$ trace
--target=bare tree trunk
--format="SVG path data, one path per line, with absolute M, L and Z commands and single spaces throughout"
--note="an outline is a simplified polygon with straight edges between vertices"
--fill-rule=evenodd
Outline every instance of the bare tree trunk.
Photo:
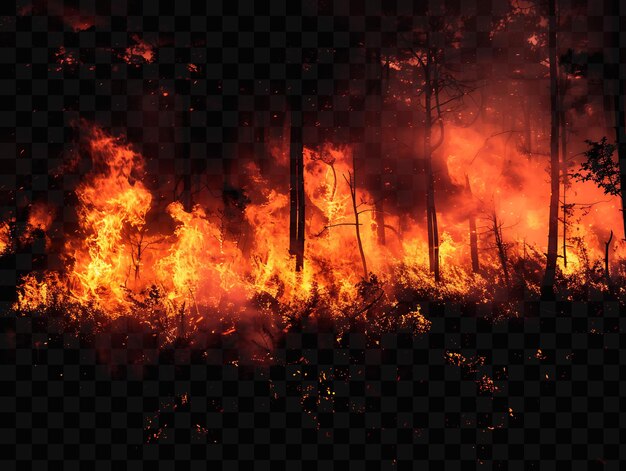
M 436 282 L 440 281 L 440 270 L 439 247 L 438 224 L 434 199 L 434 180 L 433 182 L 431 192 L 431 213 L 433 233 L 433 245 L 434 273 Z M 431 169 L 431 176 L 432 174 L 432 167 Z
M 295 268 L 296 272 L 301 272 L 303 268 L 304 258 L 304 238 L 305 212 L 303 168 L 302 115 L 300 99 L 292 97 L 290 101 L 290 240 L 289 253 L 296 256 L 296 263 Z
M 613 121 L 616 139 L 620 177 L 620 192 L 622 207 L 622 212 L 624 231 L 624 237 L 626 240 L 626 128 L 626 120 L 624 102 L 624 97 L 626 90 L 625 80 L 622 61 L 620 55 L 620 34 L 622 30 L 620 26 L 620 18 L 622 2 L 618 1 L 610 1 L 605 3 L 608 7 L 604 17 L 611 21 L 612 32 L 610 36 L 608 47 L 605 53 L 607 56 L 607 62 L 610 63 L 612 73 L 607 75 L 610 93 L 612 96 L 612 101 Z
M 386 244 L 383 195 L 384 191 L 382 179 L 383 170 L 382 153 L 382 103 L 383 73 L 380 48 L 367 48 L 366 55 L 368 82 L 365 99 L 370 101 L 371 107 L 366 111 L 366 115 L 373 116 L 371 134 L 373 137 L 370 154 L 378 169 L 379 184 L 375 196 L 374 220 L 376 224 L 378 244 L 382 246 Z M 368 136 L 370 132 L 364 134 Z
M 562 226 L 563 230 L 562 239 L 562 250 L 563 262 L 565 269 L 567 265 L 567 203 L 566 199 L 568 182 L 568 175 L 567 134 L 567 128 L 565 108 L 564 103 L 564 99 L 567 88 L 567 78 L 565 74 L 562 78 L 559 99 L 560 126 L 561 148 L 561 175 L 563 186 L 563 196 L 562 203 L 563 207 L 562 216 Z
M 623 223 L 624 227 L 625 237 L 626 239 L 626 134 L 625 127 L 626 123 L 624 107 L 624 86 L 623 79 L 619 79 L 619 90 L 617 95 L 615 95 L 615 103 L 614 107 L 617 109 L 615 118 L 616 122 L 616 130 L 619 166 L 620 170 L 620 191 L 622 206 Z
M 383 198 L 379 198 L 375 201 L 374 210 L 377 233 L 377 238 L 378 244 L 382 246 L 386 245 L 386 237 L 385 228 L 387 227 L 385 223 Z
M 426 85 L 425 94 L 425 124 L 424 149 L 426 164 L 425 172 L 427 181 L 426 198 L 427 226 L 428 233 L 429 259 L 430 271 L 435 275 L 435 281 L 440 281 L 439 252 L 439 246 L 438 229 L 436 212 L 434 194 L 434 178 L 432 166 L 432 103 L 433 81 L 431 77 L 432 71 L 432 54 L 429 48 L 427 55 L 427 62 L 425 68 L 425 81 Z
M 605 276 L 607 280 L 607 281 L 610 285 L 610 280 L 609 263 L 609 247 L 613 237 L 613 232 L 611 229 L 610 236 L 607 242 L 605 242 L 605 251 L 604 268 Z
M 471 204 L 471 208 L 469 212 L 469 228 L 470 248 L 472 267 L 473 274 L 479 273 L 480 269 L 478 253 L 478 238 L 477 234 L 475 210 L 473 202 L 473 196 L 472 194 L 468 176 L 465 174 L 467 197 Z
M 143 233 L 143 228 L 138 238 L 136 252 L 136 256 L 133 252 L 132 256 L 134 265 L 134 275 L 135 283 L 139 279 L 141 263 L 143 254 L 143 242 L 145 231 Z
M 290 141 L 289 152 L 290 174 L 289 197 L 290 212 L 289 227 L 289 251 L 290 255 L 295 255 L 297 251 L 297 238 L 298 204 L 297 193 L 298 181 L 297 177 L 298 153 L 297 145 L 294 141 L 294 134 L 296 134 L 293 122 L 296 114 L 291 109 L 290 114 L 289 123 Z
M 614 291 L 609 269 L 609 249 L 613 236 L 613 231 L 611 230 L 609 239 L 605 244 L 604 271 L 605 275 L 608 293 L 613 297 L 614 295 Z
M 363 268 L 364 278 L 366 281 L 368 278 L 368 272 L 367 265 L 361 238 L 360 233 L 360 227 L 358 206 L 356 201 L 356 178 L 353 173 L 349 173 L 349 178 L 347 181 L 349 185 L 350 190 L 353 209 L 355 220 L 355 225 L 356 237 L 359 251 Z M 354 162 L 354 156 L 353 159 L 353 170 L 355 169 Z
M 566 198 L 567 188 L 567 184 L 564 180 L 563 185 L 563 194 L 562 209 L 563 207 L 562 216 L 562 225 L 563 229 L 562 238 L 562 252 L 563 262 L 564 268 L 567 268 L 567 215 L 568 210 L 567 209 L 567 202 Z
M 620 193 L 622 205 L 622 211 L 625 239 L 626 237 L 626 128 L 625 130 L 626 122 L 624 104 L 624 97 L 625 87 L 623 77 L 618 77 L 617 93 L 614 96 L 615 128 L 618 154 L 618 158 L 620 173 Z M 618 63 L 618 68 L 622 65 Z
M 494 235 L 496 246 L 504 277 L 506 287 L 510 291 L 510 280 L 507 263 L 506 247 L 505 247 L 502 236 L 501 226 L 498 222 L 497 216 L 494 211 L 492 218 L 492 228 Z
M 192 208 L 192 198 L 191 194 L 192 190 L 191 171 L 190 119 L 191 107 L 189 91 L 187 91 L 181 96 L 183 103 L 182 110 L 180 135 L 182 142 L 181 147 L 183 162 L 183 184 L 182 203 L 185 211 L 190 212 Z
M 549 212 L 547 259 L 545 274 L 542 282 L 541 293 L 543 297 L 552 297 L 554 293 L 554 285 L 556 274 L 556 268 L 558 245 L 558 224 L 559 198 L 560 182 L 559 133 L 558 90 L 557 38 L 556 9 L 555 0 L 549 0 L 549 39 L 550 85 L 551 128 L 550 147 L 550 175 L 551 191 Z

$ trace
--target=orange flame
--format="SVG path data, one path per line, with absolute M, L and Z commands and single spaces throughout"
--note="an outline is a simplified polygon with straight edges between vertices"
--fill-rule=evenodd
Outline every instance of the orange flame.
M 251 301 L 262 294 L 284 305 L 307 302 L 322 295 L 327 301 L 321 308 L 334 315 L 346 312 L 358 312 L 357 305 L 364 300 L 359 251 L 355 235 L 355 220 L 349 175 L 354 175 L 352 148 L 329 145 L 304 149 L 307 212 L 304 272 L 295 274 L 293 260 L 289 253 L 289 200 L 287 192 L 273 186 L 255 163 L 241 164 L 246 202 L 234 210 L 224 202 L 198 198 L 196 206 L 188 211 L 177 201 L 166 206 L 167 221 L 158 225 L 148 216 L 159 212 L 159 204 L 143 182 L 143 158 L 130 147 L 94 126 L 90 131 L 87 150 L 93 166 L 77 189 L 78 231 L 65 246 L 67 272 L 56 276 L 24 279 L 17 306 L 32 309 L 51 303 L 50 293 L 60 293 L 76 303 L 95 306 L 112 318 L 150 303 L 137 301 L 148 292 L 168 317 L 185 314 L 194 317 L 194 321 L 227 311 L 240 312 L 250 309 Z M 458 193 L 451 197 L 438 192 L 437 199 L 449 198 L 448 204 L 438 206 L 442 283 L 436 283 L 428 270 L 428 248 L 418 215 L 385 214 L 385 224 L 397 233 L 383 245 L 378 244 L 373 196 L 361 186 L 357 169 L 356 203 L 361 212 L 359 229 L 367 264 L 386 292 L 416 292 L 434 299 L 471 298 L 477 302 L 487 302 L 501 285 L 503 266 L 494 245 L 493 227 L 499 225 L 512 279 L 520 269 L 537 274 L 546 242 L 548 184 L 544 175 L 545 162 L 530 160 L 512 151 L 506 139 L 486 139 L 474 130 L 452 128 L 443 150 L 445 168 Z M 590 207 L 586 214 L 575 215 L 568 226 L 567 265 L 559 261 L 563 275 L 577 277 L 583 284 L 593 264 L 604 255 L 603 221 L 617 220 L 619 202 L 612 198 L 608 203 Z M 471 273 L 467 215 L 476 214 L 480 243 L 481 273 Z M 605 199 L 596 187 L 574 183 L 568 191 L 573 201 Z M 54 215 L 44 206 L 32 206 L 29 225 L 48 231 Z M 0 251 L 10 245 L 9 224 L 0 224 Z M 275 165 L 283 169 L 289 164 L 280 146 L 274 146 Z M 234 237 L 227 226 L 231 211 L 237 213 L 239 233 Z M 611 256 L 624 257 L 624 245 L 615 242 Z M 466 174 L 471 187 L 472 197 L 464 190 Z M 417 323 L 427 330 L 428 321 L 415 318 Z M 512 265 L 517 259 L 523 268 Z M 514 166 L 508 157 L 517 159 Z

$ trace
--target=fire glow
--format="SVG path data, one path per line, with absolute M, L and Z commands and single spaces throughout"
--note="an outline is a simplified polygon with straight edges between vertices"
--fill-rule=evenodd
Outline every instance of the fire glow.
M 364 279 L 355 232 L 349 175 L 353 172 L 351 148 L 326 145 L 316 150 L 304 148 L 306 195 L 309 208 L 304 268 L 297 274 L 288 246 L 289 197 L 273 188 L 252 161 L 245 166 L 248 183 L 243 189 L 247 198 L 241 214 L 250 232 L 248 242 L 234 241 L 225 228 L 224 206 L 218 201 L 204 200 L 187 212 L 179 201 L 157 203 L 147 186 L 144 159 L 127 144 L 95 126 L 82 123 L 88 145 L 83 150 L 91 161 L 91 168 L 76 189 L 78 232 L 68 235 L 62 251 L 65 270 L 27 275 L 20 286 L 16 310 L 40 310 L 62 301 L 71 315 L 80 316 L 86 306 L 103 312 L 112 319 L 138 310 L 161 310 L 159 315 L 173 319 L 183 314 L 196 321 L 228 312 L 246 315 L 253 300 L 263 294 L 280 304 L 303 303 L 320 292 L 330 301 L 317 307 L 327 315 L 338 317 L 359 303 L 359 285 Z M 508 283 L 526 275 L 514 268 L 524 260 L 540 265 L 547 213 L 545 202 L 549 191 L 548 184 L 534 177 L 542 172 L 543 163 L 519 158 L 514 172 L 506 173 L 506 163 L 484 157 L 474 158 L 484 139 L 471 131 L 460 129 L 452 131 L 446 147 L 446 164 L 452 180 L 460 187 L 468 177 L 473 197 L 460 193 L 453 208 L 440 212 L 441 241 L 440 252 L 442 280 L 436 284 L 428 268 L 428 250 L 419 219 L 400 229 L 400 217 L 388 214 L 385 223 L 390 229 L 385 246 L 378 243 L 374 211 L 361 212 L 360 235 L 369 272 L 375 273 L 390 300 L 403 290 L 421 291 L 436 299 L 458 298 L 480 303 L 491 301 L 505 278 L 494 237 L 493 217 L 502 222 L 499 232 L 507 249 Z M 580 237 L 580 244 L 568 248 L 568 267 L 563 272 L 585 277 L 585 263 L 602 258 L 601 221 L 619 219 L 616 200 L 578 218 L 570 233 Z M 480 271 L 473 274 L 470 260 L 469 229 L 465 215 L 474 210 L 479 220 Z M 55 213 L 39 205 L 31 208 L 30 227 L 46 232 Z M 602 199 L 601 192 L 592 185 L 578 185 L 578 197 Z M 363 208 L 373 208 L 372 195 L 357 186 L 357 204 Z M 4 251 L 11 245 L 8 223 L 1 226 Z M 286 165 L 278 147 L 274 165 Z M 156 214 L 164 206 L 167 220 Z M 537 292 L 538 286 L 529 282 L 528 288 Z M 491 158 L 499 149 L 491 149 Z
M 458 64 L 450 52 L 464 51 L 473 22 L 466 14 L 442 15 L 425 7 L 422 16 L 396 17 L 398 32 L 394 47 L 369 46 L 366 33 L 358 44 L 362 90 L 349 83 L 327 102 L 316 104 L 315 125 L 303 119 L 306 99 L 285 83 L 267 85 L 262 94 L 277 99 L 275 109 L 240 113 L 237 132 L 246 137 L 263 127 L 262 156 L 242 145 L 240 154 L 209 157 L 235 162 L 237 181 L 205 175 L 207 183 L 192 190 L 190 171 L 172 178 L 185 180 L 182 197 L 176 181 L 162 182 L 147 170 L 151 162 L 125 138 L 84 120 L 76 125 L 80 139 L 73 170 L 87 166 L 74 190 L 75 208 L 50 207 L 37 201 L 30 206 L 25 230 L 17 231 L 13 215 L 0 223 L 0 252 L 6 254 L 41 237 L 48 251 L 61 257 L 62 269 L 30 272 L 19 283 L 14 309 L 18 312 L 60 310 L 78 321 L 96 311 L 109 320 L 131 315 L 169 333 L 175 324 L 179 336 L 215 319 L 263 314 L 271 318 L 358 318 L 369 322 L 382 316 L 410 317 L 420 331 L 428 326 L 419 316 L 419 303 L 435 300 L 477 304 L 539 297 L 544 274 L 561 299 L 572 300 L 608 292 L 622 300 L 626 270 L 619 197 L 605 193 L 592 182 L 569 177 L 580 162 L 585 138 L 598 139 L 597 128 L 579 139 L 576 134 L 602 112 L 590 89 L 598 77 L 580 65 L 598 51 L 562 31 L 556 51 L 557 19 L 553 1 L 548 12 L 533 2 L 513 2 L 487 35 L 497 53 L 505 36 L 534 21 L 523 46 L 528 63 L 489 78 L 479 62 Z M 182 67 L 173 76 L 146 80 L 145 120 L 160 123 L 150 112 L 178 113 L 170 124 L 188 130 L 196 110 L 189 89 L 213 74 L 199 57 L 175 58 Z M 130 32 L 126 42 L 106 48 L 116 72 L 159 69 L 170 53 L 158 50 L 178 39 Z M 333 138 L 330 131 L 317 141 L 306 140 L 303 128 L 318 127 L 328 109 L 339 122 L 353 111 L 364 111 L 363 136 Z M 90 55 L 62 45 L 54 55 L 56 74 L 74 74 L 86 65 Z M 51 2 L 51 9 L 65 11 L 64 24 L 77 34 L 99 28 L 99 20 Z M 67 212 L 76 217 L 76 230 L 59 234 L 55 224 Z M 339 63 L 341 51 L 319 46 L 316 59 L 326 56 Z M 255 82 L 237 90 L 246 99 L 257 93 Z M 302 53 L 302 80 L 314 68 Z M 204 111 L 223 90 L 218 79 Z M 396 120 L 397 128 L 380 118 L 383 111 Z M 366 146 L 376 136 L 378 148 Z M 583 106 L 581 97 L 592 97 Z

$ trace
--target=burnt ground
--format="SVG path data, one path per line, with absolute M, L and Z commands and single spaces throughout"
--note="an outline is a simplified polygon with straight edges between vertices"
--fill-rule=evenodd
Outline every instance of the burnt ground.
M 162 348 L 157 337 L 137 323 L 124 322 L 100 334 L 65 332 L 60 318 L 2 316 L 0 320 L 0 445 L 3 465 L 67 470 L 83 468 L 108 469 L 112 464 L 136 469 L 141 462 L 150 468 L 177 469 L 416 469 L 429 465 L 436 469 L 620 469 L 624 425 L 622 396 L 624 330 L 623 309 L 611 302 L 563 303 L 529 302 L 520 304 L 520 318 L 492 321 L 487 308 L 476 311 L 444 303 L 426 305 L 423 314 L 433 322 L 429 333 L 420 335 L 399 331 L 374 340 L 357 331 L 340 334 L 330 326 L 304 325 L 301 331 L 284 334 L 271 354 L 251 354 L 242 333 L 209 336 L 202 350 L 186 341 Z M 485 378 L 491 378 L 496 389 L 484 388 Z

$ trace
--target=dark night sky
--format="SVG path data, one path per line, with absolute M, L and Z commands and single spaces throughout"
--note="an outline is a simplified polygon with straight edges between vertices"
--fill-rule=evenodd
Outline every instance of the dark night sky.
M 380 48 L 384 58 L 406 57 L 407 30 L 425 27 L 427 6 L 437 16 L 447 8 L 448 18 L 464 18 L 466 28 L 459 50 L 449 50 L 450 62 L 467 75 L 478 74 L 489 79 L 488 90 L 494 97 L 505 93 L 500 75 L 513 67 L 524 67 L 525 27 L 519 25 L 490 39 L 490 31 L 507 13 L 507 2 L 490 0 L 444 1 L 279 1 L 265 2 L 239 1 L 99 1 L 25 0 L 3 6 L 1 30 L 3 49 L 0 72 L 2 109 L 2 159 L 9 172 L 1 178 L 3 215 L 28 201 L 48 198 L 57 205 L 65 190 L 76 184 L 71 175 L 54 180 L 70 145 L 77 141 L 76 124 L 80 118 L 92 121 L 120 136 L 124 136 L 149 159 L 151 172 L 160 176 L 185 171 L 180 157 L 188 152 L 192 156 L 191 172 L 220 175 L 226 162 L 257 153 L 259 128 L 274 127 L 274 135 L 280 135 L 287 106 L 285 96 L 297 96 L 305 114 L 304 142 L 312 146 L 329 140 L 338 144 L 363 140 L 365 119 L 362 111 L 367 83 L 365 75 L 365 47 Z M 612 2 L 560 1 L 562 11 L 576 11 L 575 20 L 564 25 L 563 40 L 595 50 L 606 47 L 610 38 L 606 32 L 617 23 L 614 17 L 600 16 Z M 143 42 L 154 50 L 154 60 L 149 63 L 137 58 L 130 64 L 123 62 L 124 51 Z M 60 47 L 75 59 L 75 64 L 58 65 Z M 398 123 L 385 123 L 391 130 L 408 125 L 399 108 Z M 602 64 L 597 66 L 596 78 L 602 76 Z M 190 72 L 187 64 L 198 67 Z

